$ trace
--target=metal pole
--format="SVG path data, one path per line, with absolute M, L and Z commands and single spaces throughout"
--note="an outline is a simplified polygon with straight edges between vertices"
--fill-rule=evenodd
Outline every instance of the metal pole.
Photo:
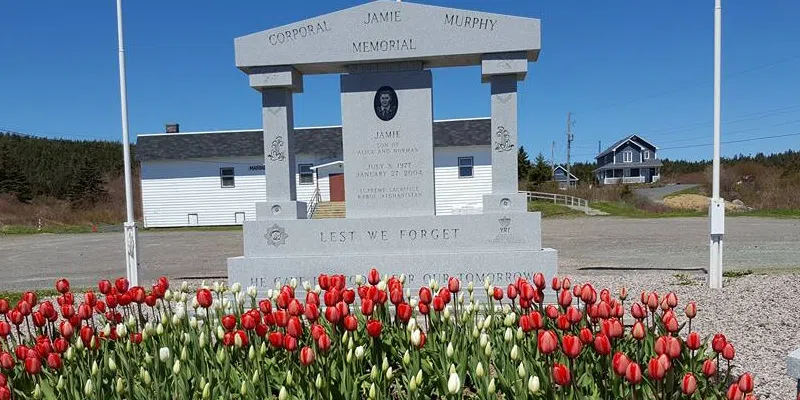
M 573 139 L 573 135 L 571 132 L 571 112 L 568 112 L 567 127 L 567 149 L 566 172 L 566 181 L 567 185 L 566 188 L 570 190 L 570 157 L 571 143 Z
M 721 113 L 721 21 L 722 13 L 721 0 L 715 0 L 715 9 L 714 50 L 714 139 L 712 197 L 709 207 L 710 223 L 710 259 L 708 283 L 711 289 L 722 289 L 723 249 L 724 223 L 724 200 L 720 198 L 720 159 Z
M 139 285 L 138 251 L 137 246 L 137 232 L 134 220 L 132 180 L 131 171 L 130 149 L 126 80 L 125 59 L 123 33 L 122 8 L 122 0 L 117 0 L 118 55 L 119 61 L 119 75 L 121 108 L 122 130 L 122 139 L 124 155 L 124 168 L 126 207 L 126 221 L 124 224 L 124 230 L 126 261 L 126 272 L 127 278 L 132 286 Z

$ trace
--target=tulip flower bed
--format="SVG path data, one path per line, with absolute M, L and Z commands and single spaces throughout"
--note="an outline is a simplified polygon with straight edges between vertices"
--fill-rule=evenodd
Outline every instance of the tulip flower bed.
M 440 288 L 435 281 L 412 295 L 399 277 L 382 277 L 373 269 L 365 280 L 357 276 L 355 288 L 348 288 L 343 275 L 320 275 L 316 283 L 304 283 L 304 300 L 297 298 L 294 285 L 286 285 L 259 299 L 254 287 L 243 291 L 240 285 L 191 288 L 186 284 L 174 289 L 164 277 L 149 289 L 129 286 L 125 279 L 98 282 L 98 293 L 72 294 L 66 280 L 57 281 L 57 305 L 27 292 L 15 306 L 0 298 L 0 400 L 17 399 L 358 399 L 501 398 L 512 399 L 753 399 L 753 378 L 747 373 L 732 378 L 730 367 L 735 351 L 722 334 L 704 338 L 690 328 L 697 309 L 693 302 L 679 309 L 676 294 L 641 293 L 640 301 L 630 301 L 624 288 L 617 294 L 554 277 L 549 289 L 541 273 L 498 288 L 485 281 L 480 289 L 452 278 Z M 546 305 L 542 302 L 548 289 L 554 291 L 557 304 Z M 636 320 L 629 330 L 621 322 L 626 311 Z

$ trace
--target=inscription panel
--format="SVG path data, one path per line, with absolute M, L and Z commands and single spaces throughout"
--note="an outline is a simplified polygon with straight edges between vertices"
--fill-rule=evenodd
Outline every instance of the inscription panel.
M 435 215 L 431 90 L 431 71 L 405 71 L 388 73 L 358 73 L 341 76 L 342 100 L 343 152 L 348 218 Z

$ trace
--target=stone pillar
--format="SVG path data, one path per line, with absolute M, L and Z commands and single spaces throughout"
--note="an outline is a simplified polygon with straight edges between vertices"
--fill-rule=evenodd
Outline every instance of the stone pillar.
M 525 194 L 520 194 L 518 188 L 518 162 L 517 81 L 525 78 L 527 71 L 527 57 L 525 52 L 517 53 L 501 53 L 484 55 L 482 61 L 482 81 L 491 83 L 491 136 L 492 194 L 483 196 L 483 212 L 527 212 L 527 199 Z
M 259 68 L 249 71 L 250 86 L 262 93 L 262 112 L 264 136 L 264 154 L 266 189 L 266 202 L 256 202 L 256 220 L 295 219 L 306 219 L 307 204 L 296 200 L 296 168 L 294 146 L 293 93 L 302 92 L 303 84 L 302 76 L 294 67 L 280 67 Z

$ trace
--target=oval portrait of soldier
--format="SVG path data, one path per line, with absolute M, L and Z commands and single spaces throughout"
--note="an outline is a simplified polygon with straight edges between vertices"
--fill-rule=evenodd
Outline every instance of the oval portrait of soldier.
M 395 90 L 388 86 L 383 86 L 377 90 L 374 99 L 374 109 L 377 117 L 384 121 L 389 121 L 395 117 L 398 109 L 398 99 Z

